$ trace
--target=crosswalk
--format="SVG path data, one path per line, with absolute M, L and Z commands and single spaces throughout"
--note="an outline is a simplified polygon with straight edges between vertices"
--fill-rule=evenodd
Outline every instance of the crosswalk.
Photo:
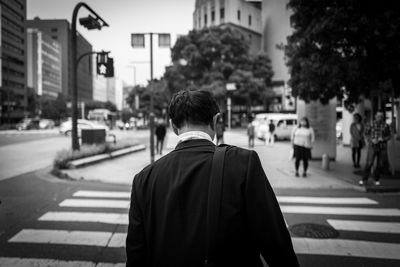
M 21 251 L 10 256 L 0 255 L 0 267 L 51 266 L 68 266 L 119 267 L 124 266 L 124 251 L 128 218 L 130 192 L 124 191 L 105 191 L 82 190 L 74 192 L 71 197 L 61 201 L 56 208 L 41 215 L 32 225 L 21 230 L 6 241 L 18 251 L 27 245 L 46 251 L 51 246 L 51 253 L 39 253 L 39 256 Z M 377 201 L 369 198 L 359 197 L 316 197 L 294 196 L 277 196 L 278 201 L 290 229 L 292 216 L 302 216 L 302 220 L 310 222 L 317 216 L 340 233 L 338 238 L 324 239 L 316 239 L 292 236 L 292 240 L 297 255 L 307 255 L 353 257 L 399 260 L 400 264 L 400 242 L 393 242 L 395 236 L 400 234 L 400 210 L 392 208 L 382 208 Z M 65 256 L 65 251 L 87 251 L 88 258 L 83 257 Z M 363 234 L 379 235 L 378 241 L 363 238 Z M 64 254 L 60 258 L 57 253 Z

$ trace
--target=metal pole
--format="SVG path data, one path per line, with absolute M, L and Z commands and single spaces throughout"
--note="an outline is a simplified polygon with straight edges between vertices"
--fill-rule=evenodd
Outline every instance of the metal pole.
M 154 124 L 154 100 L 153 93 L 154 95 L 153 88 L 153 60 L 153 33 L 149 33 L 150 37 L 150 84 L 149 89 L 151 90 L 150 93 L 150 150 L 151 164 L 152 162 L 153 164 L 155 155 L 154 150 L 154 131 L 155 133 Z
M 72 68 L 72 74 L 71 72 L 72 80 L 72 118 L 72 150 L 79 150 L 80 147 L 78 139 L 77 127 L 78 109 L 77 104 L 78 106 L 77 99 L 77 33 L 76 26 L 77 14 L 79 9 L 82 5 L 82 3 L 78 3 L 75 7 L 73 11 L 71 30 L 71 46 Z

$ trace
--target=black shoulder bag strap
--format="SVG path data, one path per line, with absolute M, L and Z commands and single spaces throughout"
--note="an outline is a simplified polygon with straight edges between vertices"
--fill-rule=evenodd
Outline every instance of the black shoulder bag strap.
M 206 227 L 206 253 L 205 266 L 215 266 L 213 262 L 216 248 L 216 239 L 218 228 L 218 224 L 220 212 L 221 197 L 222 187 L 223 173 L 225 153 L 228 146 L 217 146 L 214 153 L 213 158 L 210 178 L 209 187 L 207 210 Z

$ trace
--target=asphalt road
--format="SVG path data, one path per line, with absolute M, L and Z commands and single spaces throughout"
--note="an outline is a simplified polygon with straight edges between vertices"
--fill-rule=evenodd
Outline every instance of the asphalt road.
M 58 134 L 57 129 L 50 131 L 25 131 L 21 132 L 15 131 L 0 132 L 0 180 L 9 178 L 50 166 L 55 158 L 57 151 L 70 148 L 71 144 L 71 137 Z M 117 141 L 129 139 L 141 143 L 148 144 L 149 140 L 149 130 L 127 131 L 113 130 L 112 132 L 116 135 Z
M 124 266 L 125 258 L 125 235 L 127 228 L 127 215 L 131 188 L 125 186 L 81 181 L 67 181 L 55 179 L 44 172 L 27 174 L 0 182 L 0 266 L 34 266 L 66 266 L 67 261 L 74 266 L 100 266 L 106 263 L 110 266 Z M 276 193 L 293 239 L 293 243 L 300 262 L 302 266 L 400 266 L 399 248 L 400 194 L 368 194 L 351 190 L 277 189 Z M 329 239 L 304 238 L 291 231 L 292 227 L 306 223 L 328 226 L 333 224 L 339 236 Z M 319 209 L 320 213 L 307 212 L 305 207 Z M 350 229 L 359 226 L 359 230 Z M 335 212 L 328 214 L 335 207 Z

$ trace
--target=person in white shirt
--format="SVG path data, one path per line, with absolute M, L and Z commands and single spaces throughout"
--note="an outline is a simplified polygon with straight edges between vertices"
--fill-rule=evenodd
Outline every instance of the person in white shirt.
M 307 117 L 303 117 L 300 121 L 298 127 L 294 128 L 291 135 L 291 139 L 293 147 L 295 162 L 296 177 L 299 177 L 299 171 L 300 161 L 303 161 L 303 178 L 307 177 L 308 161 L 311 157 L 311 151 L 315 138 L 314 131 L 310 126 L 309 121 Z

